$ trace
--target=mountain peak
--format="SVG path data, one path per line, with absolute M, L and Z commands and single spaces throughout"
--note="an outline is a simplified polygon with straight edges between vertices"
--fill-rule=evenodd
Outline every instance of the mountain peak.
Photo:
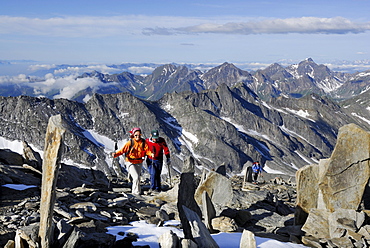
M 314 62 L 312 58 L 306 58 L 305 61 L 310 62 Z

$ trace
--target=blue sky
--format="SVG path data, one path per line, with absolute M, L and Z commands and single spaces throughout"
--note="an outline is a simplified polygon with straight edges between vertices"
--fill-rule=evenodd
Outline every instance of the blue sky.
M 343 1 L 305 0 L 284 1 L 278 0 L 255 1 L 241 0 L 184 1 L 168 0 L 161 1 L 149 0 L 107 0 L 103 1 L 83 0 L 42 1 L 38 0 L 0 0 L 0 60 L 34 60 L 42 62 L 63 63 L 110 63 L 133 62 L 177 63 L 252 62 L 277 62 L 283 60 L 300 61 L 311 56 L 316 62 L 324 63 L 335 60 L 370 60 L 370 0 Z

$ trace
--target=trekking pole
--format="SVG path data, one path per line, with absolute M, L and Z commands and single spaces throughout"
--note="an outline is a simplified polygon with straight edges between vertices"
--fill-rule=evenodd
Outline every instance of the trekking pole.
M 170 184 L 171 189 L 172 187 L 172 182 L 170 170 L 170 165 L 166 162 L 168 169 L 168 173 Z

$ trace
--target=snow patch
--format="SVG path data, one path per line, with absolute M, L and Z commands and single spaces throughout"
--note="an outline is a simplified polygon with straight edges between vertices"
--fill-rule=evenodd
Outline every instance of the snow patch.
M 295 110 L 287 108 L 284 108 L 288 111 L 294 114 L 309 120 L 313 122 L 315 122 L 315 121 L 309 118 L 307 118 L 311 115 L 308 112 L 308 110 Z
M 262 168 L 268 173 L 275 174 L 286 174 L 280 171 L 269 168 L 268 165 L 266 165 Z
M 297 151 L 294 151 L 296 154 L 309 164 L 312 164 L 312 161 L 311 161 L 306 157 L 302 154 Z M 298 171 L 298 169 L 294 164 L 294 166 Z
M 352 115 L 356 117 L 369 124 L 370 124 L 370 120 L 367 119 L 355 113 L 351 113 Z
M 148 224 L 144 221 L 139 221 L 131 222 L 130 225 L 124 226 L 115 226 L 107 227 L 108 233 L 116 236 L 116 240 L 120 240 L 126 237 L 126 233 L 136 233 L 139 237 L 136 243 L 135 241 L 133 245 L 142 246 L 147 245 L 152 248 L 160 248 L 158 241 L 159 237 L 163 234 L 170 231 L 174 232 L 178 237 L 183 238 L 183 231 L 173 226 L 179 226 L 181 222 L 172 220 L 172 221 L 166 221 L 163 227 L 159 227 L 153 224 Z M 211 235 L 220 248 L 234 248 L 240 246 L 240 241 L 242 234 L 241 232 L 237 233 L 222 233 L 213 234 Z M 301 244 L 298 244 L 283 242 L 267 238 L 255 237 L 257 248 L 300 248 L 307 247 Z M 119 235 L 120 232 L 124 233 L 124 235 Z
M 10 141 L 3 137 L 0 137 L 0 149 L 8 149 L 19 154 L 23 154 L 23 145 L 22 141 L 16 141 L 18 140 Z M 40 150 L 33 145 L 32 144 L 28 144 L 34 151 L 39 153 L 42 158 L 43 156 L 43 151 Z

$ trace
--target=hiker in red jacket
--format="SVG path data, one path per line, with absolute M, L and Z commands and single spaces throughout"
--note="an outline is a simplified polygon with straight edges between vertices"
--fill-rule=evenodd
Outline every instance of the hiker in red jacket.
M 161 191 L 161 174 L 163 163 L 163 158 L 165 154 L 167 161 L 167 165 L 170 165 L 171 162 L 170 157 L 170 152 L 167 145 L 165 139 L 159 136 L 158 130 L 152 130 L 150 138 L 146 139 L 146 143 L 148 144 L 149 150 L 151 153 L 151 155 L 148 155 L 146 160 L 148 167 L 150 175 L 150 191 L 156 193 Z

